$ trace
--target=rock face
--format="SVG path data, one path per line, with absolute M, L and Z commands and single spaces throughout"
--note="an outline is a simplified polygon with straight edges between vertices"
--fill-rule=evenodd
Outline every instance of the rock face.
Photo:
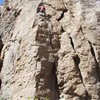
M 42 1 L 38 0 L 6 0 L 4 5 L 1 11 L 0 18 L 0 36 L 1 34 L 0 43 L 0 56 L 1 54 L 0 63 L 0 85 L 1 93 L 0 91 L 1 98 L 4 98 L 6 100 L 25 100 L 38 98 L 38 100 L 47 100 L 45 99 L 54 100 L 100 100 L 100 0 L 44 0 L 45 2 L 44 4 L 46 8 L 46 16 L 39 13 L 37 13 L 38 7 Z

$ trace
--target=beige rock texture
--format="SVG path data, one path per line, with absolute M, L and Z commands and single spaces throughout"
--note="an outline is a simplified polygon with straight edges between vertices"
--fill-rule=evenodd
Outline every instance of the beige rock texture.
M 40 100 L 47 100 L 45 99 L 52 100 L 100 100 L 100 0 L 44 0 L 44 5 L 46 8 L 46 16 L 38 12 L 38 8 L 41 4 L 43 0 L 5 0 L 5 4 L 0 9 L 0 64 L 0 97 L 6 100 L 33 100 L 37 98 Z

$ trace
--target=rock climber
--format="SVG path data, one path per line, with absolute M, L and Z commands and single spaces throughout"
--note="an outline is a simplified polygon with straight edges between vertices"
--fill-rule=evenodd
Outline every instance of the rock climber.
M 46 13 L 46 9 L 44 5 L 44 0 L 41 0 L 41 2 L 39 6 L 40 11 L 39 12 L 45 15 Z
M 43 13 L 45 16 L 46 12 L 46 9 L 44 5 L 40 5 L 42 6 L 39 6 L 40 10 L 40 13 Z
M 45 4 L 44 0 L 41 0 L 40 4 L 39 4 L 37 9 L 37 13 L 39 13 L 39 15 L 46 19 L 46 7 L 43 5 Z

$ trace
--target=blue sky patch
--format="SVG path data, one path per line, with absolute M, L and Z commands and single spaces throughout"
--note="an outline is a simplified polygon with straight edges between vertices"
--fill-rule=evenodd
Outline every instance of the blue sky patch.
M 0 5 L 3 4 L 4 4 L 4 0 L 0 0 Z

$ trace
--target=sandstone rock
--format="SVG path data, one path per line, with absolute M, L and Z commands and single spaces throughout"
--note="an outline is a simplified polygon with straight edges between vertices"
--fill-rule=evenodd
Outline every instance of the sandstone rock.
M 0 17 L 0 37 L 1 35 L 0 44 L 0 56 L 1 54 L 0 63 L 0 71 L 1 69 L 0 78 L 0 86 L 1 88 L 0 95 L 4 98 L 8 100 L 12 98 L 12 100 L 22 100 L 33 99 L 37 97 L 40 100 L 45 100 L 47 97 L 50 100 L 100 100 L 100 34 L 99 36 L 100 30 L 100 1 L 96 0 L 92 1 L 93 0 L 45 0 L 44 4 L 46 8 L 46 16 L 40 14 L 37 7 L 41 4 L 42 0 L 38 0 L 34 1 L 30 0 L 6 0 L 4 5 L 2 9 L 2 13 Z

